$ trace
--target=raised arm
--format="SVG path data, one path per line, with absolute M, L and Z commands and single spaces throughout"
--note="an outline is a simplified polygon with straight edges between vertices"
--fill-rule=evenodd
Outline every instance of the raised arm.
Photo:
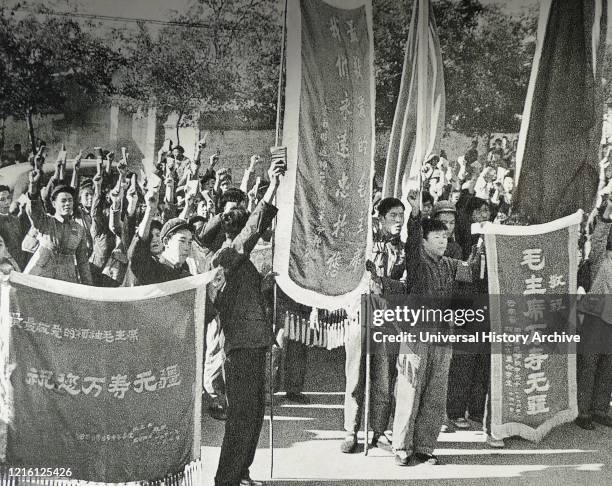
M 150 226 L 152 221 L 155 216 L 157 211 L 159 194 L 156 189 L 148 192 L 146 196 L 145 195 L 146 209 L 143 218 L 138 228 L 137 234 L 140 239 L 144 241 L 144 240 L 148 239 L 150 232 Z
M 29 191 L 28 189 L 29 204 L 28 215 L 32 223 L 32 226 L 42 233 L 46 233 L 50 217 L 46 213 L 40 196 L 39 187 L 40 178 L 41 174 L 39 170 L 35 169 L 29 173 Z
M 271 204 L 275 197 L 280 181 L 280 177 L 286 172 L 286 161 L 279 159 L 273 161 L 268 171 L 270 178 L 270 184 L 264 196 L 253 212 L 249 217 L 244 227 L 236 237 L 232 241 L 224 255 L 223 264 L 219 260 L 213 261 L 213 265 L 220 264 L 229 270 L 239 261 L 244 258 L 248 258 L 252 250 L 263 233 L 271 224 L 277 212 L 277 208 Z
M 241 181 L 240 188 L 244 193 L 248 193 L 249 188 L 248 188 L 251 175 L 254 172 L 255 166 L 260 160 L 260 157 L 257 155 L 253 155 L 250 160 L 250 164 L 245 170 Z

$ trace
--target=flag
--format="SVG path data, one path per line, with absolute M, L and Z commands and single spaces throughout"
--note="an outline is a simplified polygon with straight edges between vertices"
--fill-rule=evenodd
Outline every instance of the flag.
M 484 233 L 488 274 L 490 321 L 491 334 L 496 336 L 491 345 L 491 429 L 494 436 L 501 438 L 517 435 L 537 443 L 554 427 L 572 420 L 577 416 L 576 347 L 579 338 L 576 331 L 577 250 L 582 210 L 572 215 L 541 225 L 515 226 L 487 223 L 473 225 L 473 233 Z
M 66 479 L 111 483 L 161 480 L 176 481 L 199 470 L 201 395 L 206 287 L 211 278 L 211 273 L 162 284 L 120 289 L 100 289 L 12 272 L 8 283 L 2 285 L 1 320 L 2 336 L 9 336 L 8 356 L 0 356 L 0 381 L 5 381 L 2 407 L 11 411 L 2 417 L 8 424 L 5 461 L 13 467 L 51 467 L 56 484 Z
M 399 94 L 389 143 L 383 187 L 384 197 L 406 197 L 409 178 L 418 178 L 422 164 L 427 156 L 437 151 L 444 127 L 445 119 L 445 90 L 442 60 L 434 15 L 429 0 L 415 0 L 406 50 Z
M 365 259 L 371 248 L 371 209 L 374 156 L 374 87 L 372 11 L 371 0 L 298 0 L 288 2 L 287 19 L 287 75 L 282 145 L 287 146 L 288 169 L 277 197 L 278 214 L 275 235 L 274 272 L 278 272 L 277 283 L 286 295 L 301 304 L 333 311 L 356 300 L 367 287 L 368 278 L 365 273 Z
M 545 223 L 573 213 L 579 209 L 589 212 L 594 203 L 598 182 L 598 158 L 602 129 L 602 117 L 604 109 L 602 85 L 602 66 L 606 40 L 607 0 L 543 0 L 541 4 L 536 49 L 518 143 L 516 174 L 518 183 L 513 200 L 513 210 L 530 223 Z

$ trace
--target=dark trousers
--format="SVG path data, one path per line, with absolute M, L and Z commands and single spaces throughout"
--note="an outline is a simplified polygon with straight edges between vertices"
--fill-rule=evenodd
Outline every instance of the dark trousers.
M 232 349 L 227 355 L 224 365 L 226 384 L 226 392 L 228 404 L 224 438 L 223 439 L 218 467 L 215 478 L 215 486 L 237 486 L 241 479 L 249 476 L 249 468 L 254 460 L 265 411 L 265 368 L 267 348 Z
M 294 393 L 298 394 L 303 391 L 306 372 L 308 347 L 304 344 L 300 342 L 287 339 L 283 354 L 284 390 L 289 393 Z
M 460 418 L 464 418 L 466 410 L 470 417 L 479 421 L 483 419 L 487 394 L 490 378 L 490 354 L 464 354 L 457 352 L 453 352 L 448 379 L 447 412 L 449 420 L 456 420 Z
M 578 348 L 577 363 L 577 397 L 579 413 L 582 416 L 589 416 L 593 414 L 606 415 L 610 407 L 610 396 L 612 392 L 612 352 L 609 348 L 612 342 L 612 325 L 606 323 L 597 317 L 586 315 L 584 320 L 582 329 L 580 333 L 581 341 Z
M 364 402 L 366 372 L 366 348 L 365 331 L 363 334 L 359 325 L 351 324 L 347 329 L 345 344 L 346 357 L 345 368 L 346 381 L 344 407 L 344 427 L 346 432 L 354 434 L 360 429 Z M 397 373 L 396 366 L 399 347 L 395 345 L 385 344 L 380 347 L 379 353 L 371 355 L 370 382 L 370 425 L 375 434 L 383 434 L 387 429 L 390 417 L 393 411 L 393 393 Z

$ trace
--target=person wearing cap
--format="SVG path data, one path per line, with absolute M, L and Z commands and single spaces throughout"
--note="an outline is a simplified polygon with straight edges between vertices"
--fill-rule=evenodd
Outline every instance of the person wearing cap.
M 189 222 L 180 218 L 172 218 L 165 223 L 159 233 L 162 249 L 158 256 L 147 260 L 148 265 L 135 265 L 132 259 L 132 270 L 140 285 L 145 285 L 166 282 L 191 276 L 186 262 L 191 253 L 191 247 L 194 230 Z M 150 251 L 149 245 L 141 250 Z
M 454 240 L 454 234 L 456 219 L 456 208 L 450 201 L 438 201 L 434 206 L 432 212 L 431 217 L 440 221 L 446 225 L 447 229 L 448 244 L 444 256 L 460 260 L 462 259 L 462 247 Z
M 93 285 L 88 259 L 87 244 L 87 238 L 84 228 L 73 219 L 74 205 L 74 188 L 63 185 L 55 187 L 50 196 L 51 203 L 55 211 L 53 216 L 46 213 L 40 195 L 39 184 L 41 175 L 39 170 L 32 170 L 29 176 L 29 187 L 28 196 L 30 200 L 27 210 L 33 226 L 39 233 L 39 246 L 35 253 L 26 267 L 23 273 L 88 285 Z

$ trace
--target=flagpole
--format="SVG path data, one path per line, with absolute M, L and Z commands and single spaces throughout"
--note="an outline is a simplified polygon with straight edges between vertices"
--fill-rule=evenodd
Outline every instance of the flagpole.
M 280 141 L 280 126 L 283 80 L 283 73 L 285 61 L 285 44 L 287 17 L 287 0 L 285 0 L 283 10 L 283 20 L 281 42 L 281 53 L 280 57 L 278 81 L 277 96 L 276 124 L 275 129 L 275 146 L 278 146 Z M 274 382 L 273 341 L 270 351 L 270 360 L 269 371 L 270 375 L 269 382 L 270 404 L 269 444 L 270 458 L 270 479 L 273 479 L 274 465 L 274 427 L 273 423 L 274 417 Z M 275 336 L 277 321 L 277 283 L 274 279 L 273 294 L 272 334 Z M 274 272 L 275 235 L 273 233 L 271 242 L 272 264 L 271 268 Z M 276 228 L 276 216 L 273 225 L 274 232 Z M 276 195 L 273 200 L 276 202 Z

